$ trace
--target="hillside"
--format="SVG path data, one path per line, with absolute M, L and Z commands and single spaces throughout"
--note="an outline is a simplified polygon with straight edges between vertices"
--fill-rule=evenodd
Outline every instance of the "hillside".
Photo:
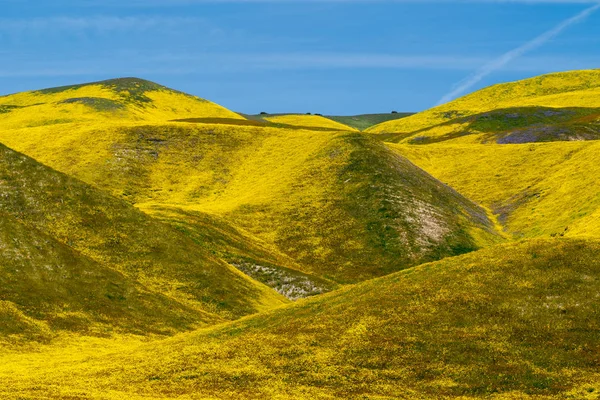
M 596 302 L 600 288 L 600 191 L 599 142 L 594 140 L 596 71 L 559 74 L 487 89 L 446 106 L 460 113 L 421 131 L 369 134 L 319 115 L 262 116 L 256 119 L 233 115 L 220 107 L 149 82 L 127 79 L 13 95 L 0 118 L 0 261 L 0 397 L 8 399 L 56 399 L 353 398 L 576 399 L 597 397 L 600 341 Z M 74 118 L 68 121 L 29 123 L 47 115 L 26 105 L 29 96 Z M 121 103 L 123 108 L 102 111 L 89 102 L 59 100 L 76 92 Z M 387 123 L 409 124 L 445 117 L 434 110 Z M 459 122 L 475 133 L 454 130 Z
M 332 290 L 338 286 L 331 281 L 298 271 L 303 268 L 293 259 L 246 232 L 241 231 L 217 216 L 191 210 L 185 210 L 175 207 L 155 205 L 145 208 L 153 217 L 171 225 L 188 236 L 201 247 L 215 256 L 240 270 L 252 278 L 274 289 L 281 294 L 291 300 L 318 295 Z
M 597 261 L 600 243 L 596 241 L 548 239 L 508 244 L 418 267 L 267 313 L 224 325 L 141 346 L 113 343 L 109 354 L 80 356 L 66 349 L 49 348 L 26 357 L 8 353 L 0 356 L 0 391 L 6 399 L 35 397 L 108 399 L 201 398 L 380 398 L 425 399 L 429 398 L 572 399 L 597 398 L 600 342 L 597 303 L 600 286 L 600 271 Z
M 409 117 L 415 113 L 395 113 L 375 114 L 365 114 L 349 116 L 334 116 L 328 115 L 325 117 L 340 123 L 341 123 L 362 131 L 379 124 L 389 121 Z
M 588 142 L 497 145 L 452 145 L 445 143 L 424 146 L 404 145 L 390 145 L 394 150 L 403 155 L 434 176 L 457 190 L 462 194 L 491 210 L 497 215 L 506 232 L 514 237 L 561 236 L 588 236 L 600 237 L 600 184 L 597 177 L 600 172 L 597 161 L 600 142 Z
M 244 119 L 243 117 L 209 101 L 167 88 L 161 85 L 138 78 L 121 78 L 86 84 L 68 86 L 16 94 L 0 97 L 0 125 L 3 129 L 24 128 L 31 128 L 58 125 L 68 126 L 74 123 L 83 123 L 90 125 L 112 121 L 141 121 L 164 122 L 178 118 L 215 118 Z
M 460 254 L 502 240 L 484 210 L 429 176 L 370 137 L 358 133 L 236 125 L 175 123 L 167 124 L 133 124 L 115 123 L 99 127 L 83 125 L 66 130 L 58 126 L 0 131 L 0 141 L 48 165 L 107 191 L 152 214 L 158 205 L 211 215 L 260 242 L 273 254 L 283 254 L 286 259 L 272 264 L 338 283 L 356 282 L 450 255 Z
M 224 321 L 219 316 L 185 304 L 157 291 L 150 290 L 136 280 L 87 257 L 68 246 L 2 213 L 0 217 L 0 238 L 3 245 L 0 254 L 0 282 L 2 299 L 0 303 L 0 344 L 24 344 L 32 342 L 47 342 L 56 337 L 59 332 L 77 332 L 85 335 L 104 336 L 116 333 L 125 333 L 141 335 L 170 334 Z
M 356 130 L 349 126 L 319 115 L 309 115 L 291 114 L 289 115 L 285 115 L 267 116 L 262 118 L 263 120 L 278 124 L 282 124 L 306 128 L 310 128 L 314 127 L 319 128 L 326 128 L 330 130 L 347 131 Z
M 519 143 L 600 139 L 600 70 L 590 70 L 551 74 L 520 81 L 496 85 L 482 90 L 448 103 L 403 119 L 383 123 L 366 130 L 371 133 L 380 135 L 386 141 L 425 144 L 450 140 L 463 143 Z
M 168 334 L 253 313 L 284 304 L 286 300 L 266 287 L 248 278 L 204 249 L 183 233 L 153 219 L 126 203 L 84 183 L 55 171 L 5 147 L 0 145 L 0 234 L 4 237 L 0 268 L 1 298 L 11 315 L 38 320 L 53 328 L 95 333 L 109 332 L 113 326 L 117 331 Z

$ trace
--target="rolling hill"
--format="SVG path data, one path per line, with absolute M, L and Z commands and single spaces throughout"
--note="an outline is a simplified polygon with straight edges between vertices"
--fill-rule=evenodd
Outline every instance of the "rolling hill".
M 600 244 L 596 240 L 546 239 L 507 244 L 421 266 L 236 322 L 145 345 L 113 344 L 109 354 L 81 356 L 54 348 L 24 357 L 18 354 L 0 355 L 0 392 L 7 399 L 36 397 L 108 399 L 133 398 L 137 399 L 214 398 L 375 398 L 416 399 L 443 398 L 551 399 L 558 398 L 576 399 L 597 398 L 600 341 L 597 304 L 600 281 L 600 268 L 597 260 Z
M 559 73 L 541 76 L 526 80 L 496 85 L 482 90 L 448 103 L 403 119 L 382 123 L 367 130 L 387 141 L 417 144 L 426 144 L 447 141 L 466 143 L 523 143 L 574 140 L 600 139 L 600 70 L 590 70 Z
M 268 123 L 280 127 L 301 127 L 305 129 L 322 129 L 345 130 L 357 130 L 362 131 L 375 125 L 388 121 L 408 117 L 414 113 L 400 113 L 394 112 L 386 114 L 365 114 L 350 116 L 336 116 L 316 114 L 263 114 L 253 115 L 241 114 L 249 120 L 261 123 Z
M 109 331 L 169 334 L 231 319 L 284 304 L 286 300 L 263 285 L 248 278 L 204 249 L 183 233 L 155 220 L 126 203 L 77 180 L 55 171 L 5 147 L 0 145 L 0 225 L 3 239 L 0 265 L 1 299 L 9 311 L 11 325 L 30 317 L 36 323 L 47 324 L 52 328 L 96 334 Z
M 0 399 L 292 399 L 482 399 L 595 399 L 600 395 L 600 330 L 597 305 L 600 288 L 600 194 L 599 165 L 600 71 L 575 71 L 495 86 L 413 116 L 393 114 L 341 118 L 316 115 L 241 115 L 201 99 L 135 77 L 0 97 Z M 387 121 L 360 133 L 368 123 Z
M 30 128 L 58 125 L 68 126 L 75 123 L 84 123 L 89 126 L 105 122 L 122 120 L 164 122 L 178 118 L 223 118 L 244 120 L 243 117 L 209 101 L 167 88 L 161 85 L 138 78 L 121 78 L 87 84 L 66 86 L 4 96 L 0 97 L 0 124 L 3 129 Z
M 313 127 L 320 128 L 326 128 L 330 130 L 349 131 L 356 130 L 349 126 L 319 115 L 280 115 L 278 116 L 269 116 L 262 118 L 265 120 L 274 123 L 296 126 L 307 128 Z
M 328 115 L 325 117 L 338 122 L 347 125 L 362 131 L 379 124 L 389 121 L 409 117 L 415 113 L 405 113 L 391 112 L 393 113 L 375 114 L 365 114 L 349 116 L 334 116 Z
M 339 283 L 357 282 L 446 256 L 460 254 L 502 240 L 484 210 L 426 174 L 373 139 L 360 133 L 241 125 L 179 122 L 149 124 L 144 121 L 117 122 L 98 125 L 77 124 L 0 130 L 0 141 L 54 168 L 100 188 L 135 205 L 151 215 L 158 205 L 211 215 L 264 244 L 272 254 L 283 254 L 287 262 L 278 262 L 279 269 L 294 270 L 306 275 Z
M 411 145 L 389 145 L 394 149 L 439 179 L 456 189 L 462 194 L 493 211 L 498 217 L 506 232 L 515 237 L 559 236 L 600 236 L 600 200 L 598 196 L 600 185 L 596 177 L 600 172 L 596 161 L 600 143 L 596 141 L 584 142 L 496 145 L 452 145 L 443 143 L 436 145 L 419 146 Z
M 199 327 L 203 325 L 218 323 L 224 320 L 215 314 L 204 312 L 198 307 L 191 307 L 157 291 L 150 290 L 135 280 L 84 255 L 55 239 L 25 225 L 16 219 L 3 214 L 0 220 L 0 236 L 3 244 L 0 256 L 0 279 L 2 299 L 0 309 L 0 344 L 25 344 L 33 342 L 48 342 L 60 332 L 75 332 L 86 335 L 103 336 L 119 333 L 143 335 L 170 334 Z

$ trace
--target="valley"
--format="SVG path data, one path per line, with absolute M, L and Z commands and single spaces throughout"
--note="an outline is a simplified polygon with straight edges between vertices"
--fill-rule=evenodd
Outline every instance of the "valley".
M 7 399 L 288 399 L 449 399 L 595 399 L 599 395 L 600 187 L 598 162 L 600 126 L 600 72 L 592 70 L 559 73 L 490 87 L 422 113 L 373 114 L 343 117 L 300 114 L 242 115 L 211 102 L 138 78 L 125 78 L 0 96 L 0 395 Z

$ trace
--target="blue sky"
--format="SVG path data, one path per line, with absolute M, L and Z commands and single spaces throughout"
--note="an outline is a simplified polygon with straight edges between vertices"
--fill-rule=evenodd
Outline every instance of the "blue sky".
M 521 46 L 598 2 L 591 1 L 529 0 L 414 1 L 276 0 L 133 0 L 56 0 L 52 1 L 0 0 L 0 94 L 126 76 L 137 76 L 206 98 L 239 112 L 308 112 L 330 114 L 349 114 L 400 111 L 418 111 L 432 106 L 484 66 L 504 54 Z M 562 70 L 600 68 L 600 14 L 599 10 L 508 63 L 495 67 L 467 90 L 473 90 L 492 84 Z

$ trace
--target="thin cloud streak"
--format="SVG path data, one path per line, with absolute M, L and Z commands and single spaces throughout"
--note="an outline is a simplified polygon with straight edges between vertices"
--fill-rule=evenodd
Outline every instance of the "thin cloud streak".
M 140 31 L 157 28 L 168 28 L 179 27 L 189 25 L 194 26 L 205 21 L 203 19 L 190 17 L 127 17 L 105 16 L 83 17 L 66 17 L 58 16 L 54 17 L 23 19 L 14 19 L 0 18 L 0 32 L 11 33 L 24 33 L 54 31 L 83 31 L 90 30 L 103 32 L 104 31 L 120 31 L 135 30 Z
M 542 46 L 568 28 L 583 21 L 595 12 L 600 9 L 600 2 L 595 5 L 566 20 L 555 27 L 523 45 L 506 53 L 500 57 L 485 65 L 468 78 L 458 84 L 456 88 L 444 96 L 439 100 L 438 105 L 446 103 L 463 94 L 489 75 L 501 69 L 510 63 L 531 51 Z
M 123 53 L 111 58 L 106 56 L 66 60 L 48 60 L 41 62 L 34 58 L 22 57 L 12 58 L 13 66 L 9 64 L 0 69 L 0 78 L 73 76 L 96 75 L 100 74 L 115 77 L 129 75 L 214 75 L 246 73 L 266 71 L 321 70 L 358 70 L 365 69 L 424 70 L 441 71 L 445 70 L 468 71 L 483 63 L 489 62 L 489 58 L 483 57 L 439 55 L 420 55 L 416 56 L 367 53 L 266 53 L 231 54 L 223 53 L 183 54 L 174 53 L 154 54 L 136 53 L 131 54 Z M 567 59 L 563 58 L 546 57 L 524 58 L 513 64 L 507 69 L 514 72 L 525 72 L 535 74 L 559 70 L 592 68 L 600 63 L 598 58 Z M 554 70 L 549 70 L 547 66 L 552 66 Z
M 183 5 L 206 4 L 210 3 L 217 4 L 238 3 L 236 4 L 251 3 L 289 4 L 296 3 L 363 3 L 367 4 L 378 3 L 434 3 L 465 4 L 469 3 L 476 4 L 544 4 L 594 4 L 597 0 L 167 0 L 137 0 L 123 1 L 109 0 L 107 1 L 85 0 L 80 3 L 87 6 L 94 5 L 117 4 L 123 6 L 132 6 L 136 7 L 145 6 L 162 6 Z
M 101 71 L 112 74 L 135 73 L 171 72 L 173 74 L 233 73 L 243 71 L 278 71 L 324 69 L 396 69 L 469 70 L 485 61 L 485 58 L 475 57 L 424 55 L 402 55 L 367 53 L 211 53 L 191 54 L 171 53 L 159 54 L 137 54 L 123 55 L 107 62 L 108 58 L 71 60 L 67 61 L 49 60 L 42 63 L 35 59 L 17 59 L 20 68 L 0 69 L 0 78 L 47 76 L 74 76 L 97 73 Z

